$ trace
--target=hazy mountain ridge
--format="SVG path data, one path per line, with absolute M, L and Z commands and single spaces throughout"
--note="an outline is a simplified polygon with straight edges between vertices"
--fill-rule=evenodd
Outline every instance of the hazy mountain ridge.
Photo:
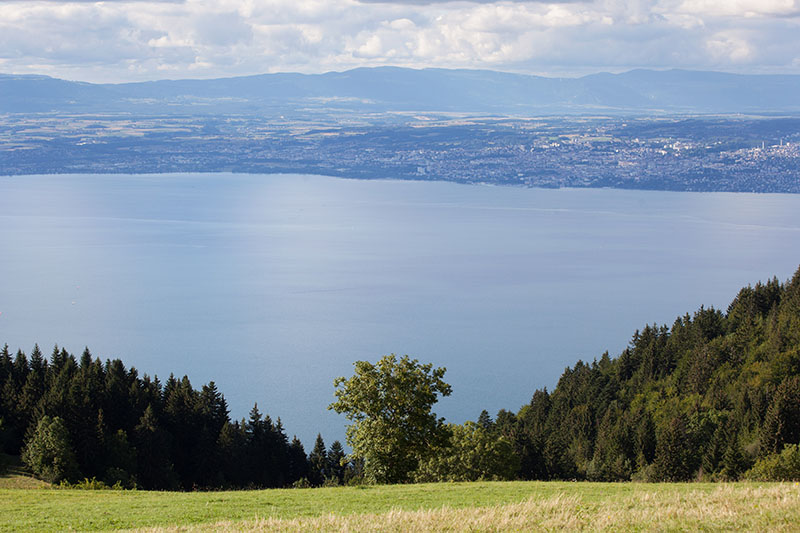
M 278 113 L 314 109 L 365 112 L 438 111 L 456 113 L 519 114 L 579 114 L 740 113 L 800 113 L 800 75 L 745 75 L 714 72 L 675 70 L 664 71 L 634 70 L 619 74 L 600 73 L 577 78 L 553 78 L 480 70 L 411 69 L 395 67 L 376 67 L 313 75 L 284 73 L 204 80 L 170 80 L 117 84 L 95 84 L 62 80 L 45 76 L 0 74 L 0 113 L 33 112 L 120 112 L 165 114 Z

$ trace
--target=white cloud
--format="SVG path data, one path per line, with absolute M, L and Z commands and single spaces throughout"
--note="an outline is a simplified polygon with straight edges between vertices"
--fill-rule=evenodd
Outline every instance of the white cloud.
M 680 11 L 687 13 L 694 13 L 717 17 L 719 16 L 750 17 L 760 16 L 764 17 L 775 16 L 800 15 L 800 3 L 796 0 L 685 0 L 679 7 Z
M 446 2 L 427 0 L 387 2 L 345 0 L 192 0 L 169 2 L 120 0 L 101 2 L 0 1 L 0 68 L 8 72 L 37 72 L 75 79 L 107 81 L 169 77 L 211 77 L 281 71 L 319 72 L 369 65 L 393 64 L 417 67 L 491 68 L 536 73 L 584 73 L 607 69 L 618 71 L 638 67 L 790 72 L 800 73 L 796 51 L 800 48 L 800 9 L 798 0 L 604 0 L 565 2 L 523 1 Z
M 713 57 L 722 62 L 730 61 L 733 62 L 742 62 L 746 61 L 752 57 L 753 51 L 746 38 L 733 32 L 721 32 L 712 36 L 707 40 L 706 45 Z

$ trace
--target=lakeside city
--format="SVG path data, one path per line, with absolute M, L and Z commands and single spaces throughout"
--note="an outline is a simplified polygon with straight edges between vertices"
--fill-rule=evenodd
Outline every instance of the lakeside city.
M 392 114 L 374 115 L 330 112 L 281 117 L 234 115 L 137 116 L 105 114 L 68 114 L 52 113 L 0 115 L 0 175 L 67 173 L 163 173 L 188 172 L 300 173 L 372 179 L 386 178 L 555 188 L 570 187 L 601 187 L 685 191 L 715 191 L 800 193 L 800 118 L 711 116 L 631 117 L 543 117 L 531 118 L 454 116 L 440 113 Z

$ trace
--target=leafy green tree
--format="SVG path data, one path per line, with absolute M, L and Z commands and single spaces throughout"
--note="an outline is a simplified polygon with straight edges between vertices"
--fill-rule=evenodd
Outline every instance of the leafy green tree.
M 509 480 L 514 478 L 520 466 L 520 459 L 515 453 L 513 441 L 505 436 L 495 436 L 489 431 L 475 422 L 468 421 L 462 425 L 452 424 L 448 426 L 451 435 L 447 446 L 437 449 L 436 453 L 421 461 L 415 475 L 415 480 L 425 482 L 448 481 Z
M 328 407 L 338 413 L 344 413 L 353 423 L 347 427 L 347 438 L 355 458 L 363 458 L 365 462 L 365 473 L 368 480 L 380 483 L 398 483 L 408 481 L 420 460 L 425 459 L 435 447 L 444 445 L 448 436 L 443 419 L 438 419 L 431 409 L 439 394 L 449 397 L 452 387 L 443 380 L 446 368 L 435 368 L 430 364 L 422 364 L 406 355 L 398 359 L 395 354 L 382 357 L 376 364 L 364 361 L 355 362 L 355 375 L 349 379 L 337 378 L 334 382 L 336 401 Z
M 68 431 L 59 417 L 52 418 L 46 415 L 38 421 L 36 428 L 22 451 L 22 459 L 38 477 L 52 483 L 57 483 L 63 480 L 73 480 L 78 476 L 76 457 L 70 445 Z
M 752 468 L 746 472 L 744 477 L 751 480 L 764 481 L 800 481 L 800 445 L 796 444 L 787 444 L 781 452 L 768 455 L 758 460 Z

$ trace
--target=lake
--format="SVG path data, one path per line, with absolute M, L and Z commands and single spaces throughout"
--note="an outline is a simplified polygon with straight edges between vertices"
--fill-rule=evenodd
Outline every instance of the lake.
M 635 331 L 648 323 L 671 324 L 676 317 L 705 305 L 725 309 L 742 286 L 775 276 L 787 280 L 800 265 L 800 196 L 738 193 L 681 193 L 593 189 L 552 190 L 492 187 L 435 182 L 363 181 L 300 175 L 174 174 L 166 175 L 75 175 L 0 177 L 0 342 L 29 352 L 37 341 L 48 356 L 56 342 L 78 356 L 86 345 L 102 359 L 119 357 L 142 373 L 188 375 L 196 389 L 213 379 L 227 398 L 233 418 L 242 418 L 257 401 L 261 411 L 282 419 L 289 437 L 297 433 L 309 452 L 318 431 L 328 443 L 344 437 L 345 418 L 325 409 L 333 399 L 333 378 L 351 375 L 355 360 L 374 360 L 392 351 L 445 367 L 454 394 L 436 405 L 435 411 L 454 423 L 476 418 L 484 407 L 493 415 L 502 407 L 516 411 L 540 386 L 552 389 L 566 366 L 622 351 Z

